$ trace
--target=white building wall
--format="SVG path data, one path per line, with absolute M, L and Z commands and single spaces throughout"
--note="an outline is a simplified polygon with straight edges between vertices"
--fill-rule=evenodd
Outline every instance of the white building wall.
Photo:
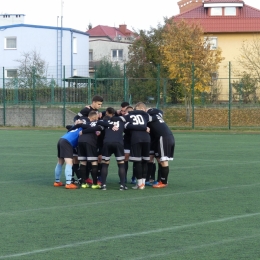
M 43 60 L 45 60 L 48 65 L 48 77 L 56 77 L 57 69 L 57 31 L 58 27 L 51 27 L 28 25 L 18 25 L 0 26 L 0 67 L 11 68 L 17 68 L 19 64 L 18 60 L 22 58 L 22 53 L 29 52 L 34 50 L 38 52 Z M 88 77 L 89 73 L 89 36 L 85 33 L 67 28 L 63 28 L 62 49 L 62 65 L 65 65 L 66 71 L 65 76 L 68 77 L 73 76 L 71 73 L 74 68 L 81 67 L 82 75 L 78 74 L 80 76 L 84 76 Z M 5 49 L 5 37 L 17 37 L 17 49 Z M 73 54 L 72 47 L 72 38 L 77 37 L 77 53 Z

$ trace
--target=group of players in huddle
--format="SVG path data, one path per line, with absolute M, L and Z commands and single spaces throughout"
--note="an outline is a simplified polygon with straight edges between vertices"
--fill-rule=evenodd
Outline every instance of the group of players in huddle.
M 112 107 L 108 107 L 103 113 L 97 111 L 102 107 L 103 98 L 100 96 L 94 96 L 92 100 L 92 104 L 82 109 L 74 118 L 74 125 L 67 126 L 68 132 L 60 138 L 57 145 L 58 155 L 58 160 L 55 170 L 55 179 L 54 186 L 59 187 L 65 185 L 60 181 L 63 163 L 65 165 L 66 189 L 89 188 L 106 190 L 107 186 L 106 182 L 108 173 L 108 168 L 111 155 L 114 154 L 118 165 L 119 184 L 120 184 L 119 190 L 127 190 L 127 181 L 128 161 L 133 162 L 133 171 L 131 182 L 136 185 L 131 188 L 136 189 L 144 189 L 146 185 L 156 188 L 163 188 L 167 186 L 168 182 L 169 166 L 168 162 L 173 159 L 175 143 L 174 137 L 171 131 L 163 119 L 163 112 L 155 108 L 147 108 L 145 104 L 141 102 L 137 103 L 134 107 L 130 106 L 128 102 L 122 102 L 120 111 L 115 111 Z M 158 163 L 158 177 L 155 182 L 155 159 Z M 91 172 L 92 180 L 88 177 Z

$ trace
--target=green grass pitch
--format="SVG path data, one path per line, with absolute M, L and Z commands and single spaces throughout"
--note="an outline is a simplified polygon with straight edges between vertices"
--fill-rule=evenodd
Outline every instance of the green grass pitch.
M 107 191 L 89 189 L 67 190 L 63 187 L 53 187 L 54 177 L 54 168 L 56 164 L 56 145 L 59 138 L 66 130 L 23 130 L 4 129 L 0 130 L 0 148 L 1 167 L 0 182 L 1 198 L 0 221 L 1 225 L 0 248 L 0 259 L 38 260 L 59 259 L 131 260 L 148 259 L 180 260 L 193 259 L 204 260 L 219 259 L 260 259 L 260 202 L 260 162 L 259 153 L 260 135 L 256 133 L 214 132 L 174 132 L 176 141 L 175 158 L 170 164 L 169 186 L 164 189 L 155 189 L 147 186 L 145 190 L 132 190 L 130 183 L 128 191 L 119 191 L 117 168 L 114 158 L 109 168 Z M 129 164 L 129 176 L 133 166 Z M 62 179 L 64 182 L 64 168 Z

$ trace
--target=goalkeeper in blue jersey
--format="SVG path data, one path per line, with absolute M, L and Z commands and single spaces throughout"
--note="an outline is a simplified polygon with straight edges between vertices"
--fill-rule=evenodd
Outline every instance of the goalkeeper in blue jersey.
M 81 132 L 82 128 L 82 126 L 81 128 L 83 122 L 80 120 L 76 120 L 74 126 L 65 134 L 60 138 L 57 145 L 58 159 L 57 166 L 56 164 L 55 171 L 55 179 L 54 186 L 57 187 L 64 186 L 60 179 L 62 171 L 62 167 L 64 163 L 66 164 L 65 169 L 66 184 L 65 187 L 67 189 L 77 189 L 78 187 L 76 184 L 72 183 L 72 178 L 73 156 L 73 149 L 77 147 L 79 134 Z

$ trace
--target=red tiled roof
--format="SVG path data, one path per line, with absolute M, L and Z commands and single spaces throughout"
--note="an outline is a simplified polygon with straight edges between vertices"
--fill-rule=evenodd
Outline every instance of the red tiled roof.
M 204 0 L 204 3 L 242 3 L 245 1 L 241 0 Z
M 250 6 L 246 5 L 240 8 L 238 8 L 238 12 L 237 16 L 210 16 L 208 13 L 208 8 L 204 8 L 204 5 L 193 9 L 172 18 L 175 20 L 184 20 L 192 22 L 199 23 L 202 27 L 205 33 L 228 32 L 260 32 L 260 10 L 257 9 Z M 221 1 L 223 2 L 225 0 L 207 0 L 212 2 Z M 232 2 L 229 0 L 225 2 Z
M 87 32 L 90 36 L 103 37 L 108 37 L 112 39 L 119 35 L 123 36 L 127 36 L 135 34 L 134 33 L 128 29 L 126 29 L 126 33 L 125 34 L 120 31 L 119 28 L 106 26 L 100 25 L 99 25 L 95 27 L 87 31 Z

